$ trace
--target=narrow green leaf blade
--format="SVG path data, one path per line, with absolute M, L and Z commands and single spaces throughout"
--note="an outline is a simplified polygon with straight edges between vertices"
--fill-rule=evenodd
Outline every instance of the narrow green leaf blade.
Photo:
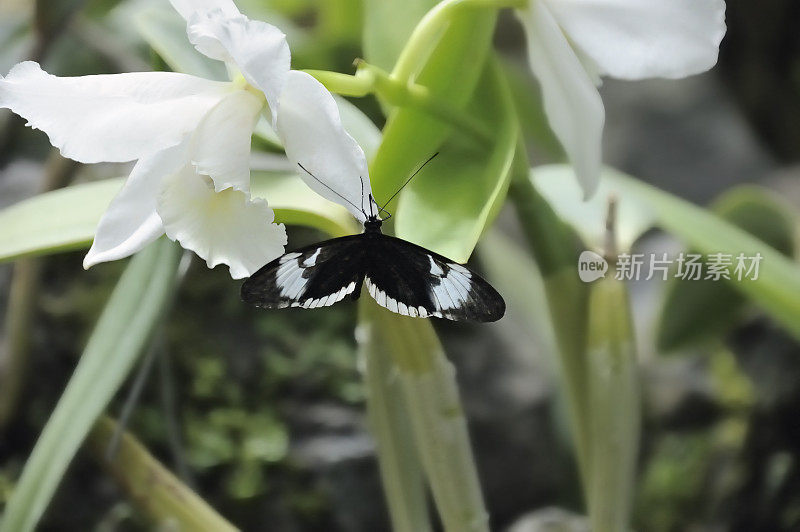
M 0 262 L 12 260 L 26 256 L 44 255 L 70 250 L 87 248 L 91 243 L 101 216 L 122 185 L 124 178 L 114 178 L 95 182 L 73 186 L 42 194 L 8 207 L 0 212 Z M 287 173 L 254 172 L 252 178 L 252 195 L 268 200 L 270 207 L 274 209 L 277 222 L 315 227 L 331 235 L 337 236 L 357 231 L 354 220 L 345 209 L 325 200 L 305 186 L 296 175 Z
M 76 369 L 37 442 L 7 505 L 0 528 L 0 532 L 25 532 L 33 530 L 52 497 L 69 464 L 92 426 L 126 378 L 149 340 L 171 296 L 180 255 L 180 247 L 162 238 L 149 246 L 133 258 L 120 279 L 90 338 Z
M 110 179 L 97 182 L 75 185 L 42 194 L 10 206 L 0 212 L 0 261 L 11 260 L 25 256 L 48 254 L 88 247 L 91 242 L 97 225 L 101 216 L 114 196 L 122 186 L 123 179 Z
M 672 279 L 667 289 L 658 329 L 657 345 L 662 352 L 674 351 L 694 343 L 726 333 L 734 325 L 745 310 L 746 299 L 729 284 L 707 280 L 692 280 Z M 747 185 L 730 189 L 714 202 L 711 208 L 719 216 L 763 241 L 788 257 L 794 256 L 795 223 L 789 207 L 785 205 L 770 191 L 761 187 Z
M 638 216 L 679 237 L 690 247 L 702 253 L 744 254 L 751 257 L 760 252 L 762 257 L 758 280 L 731 281 L 730 285 L 757 303 L 796 337 L 800 338 L 800 267 L 764 242 L 708 211 L 691 203 L 616 171 L 608 169 L 603 174 L 601 191 L 591 200 L 590 204 L 606 202 L 610 193 L 616 197 L 621 212 L 627 205 L 636 211 Z M 548 180 L 574 181 L 570 167 L 566 165 L 550 165 L 532 169 L 531 176 L 537 185 Z M 603 227 L 603 221 L 564 212 L 564 217 L 575 223 L 585 233 L 591 232 L 598 223 Z M 557 203 L 555 208 L 562 214 Z

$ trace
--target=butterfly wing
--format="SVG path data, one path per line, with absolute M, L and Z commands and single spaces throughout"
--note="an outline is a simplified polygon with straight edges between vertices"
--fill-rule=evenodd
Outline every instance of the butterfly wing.
M 396 313 L 414 317 L 434 316 L 457 321 L 491 322 L 500 319 L 505 311 L 505 302 L 498 292 L 485 280 L 465 266 L 404 240 L 381 234 L 369 251 L 365 282 L 371 296 L 382 306 Z
M 351 294 L 354 299 L 358 297 L 364 276 L 365 250 L 362 241 L 363 235 L 355 235 L 328 240 L 285 254 L 264 266 L 244 282 L 241 289 L 241 300 L 262 308 L 278 308 L 293 307 L 314 308 L 332 305 Z

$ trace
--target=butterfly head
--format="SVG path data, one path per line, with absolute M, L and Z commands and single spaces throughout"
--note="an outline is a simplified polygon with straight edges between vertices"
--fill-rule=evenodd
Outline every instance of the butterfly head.
M 382 220 L 375 215 L 367 218 L 364 223 L 364 233 L 381 233 Z

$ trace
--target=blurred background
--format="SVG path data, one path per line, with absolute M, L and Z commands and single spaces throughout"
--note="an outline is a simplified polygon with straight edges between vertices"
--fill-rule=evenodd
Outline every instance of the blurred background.
M 223 515 L 243 529 L 374 531 L 389 529 L 372 442 L 365 422 L 364 393 L 355 350 L 355 304 L 317 310 L 255 311 L 239 302 L 239 286 L 222 267 L 211 270 L 195 259 L 161 330 L 141 396 L 128 425 L 150 450 Z M 800 346 L 755 309 L 710 288 L 705 303 L 680 308 L 680 288 L 665 282 L 636 282 L 631 288 L 644 389 L 643 436 L 633 528 L 643 531 L 800 531 Z M 606 82 L 602 88 L 607 116 L 604 145 L 606 163 L 699 204 L 708 205 L 757 183 L 787 226 L 768 241 L 786 254 L 794 254 L 800 193 L 800 32 L 800 4 L 791 0 L 728 0 L 728 28 L 717 69 L 703 75 L 679 81 Z M 520 532 L 539 530 L 584 530 L 579 486 L 552 360 L 548 356 L 542 295 L 535 282 L 517 277 L 528 302 L 521 305 L 510 299 L 508 316 L 497 324 L 475 327 L 438 320 L 435 325 L 455 366 L 493 529 Z M 0 502 L 3 506 L 39 433 L 68 380 L 95 321 L 124 264 L 103 264 L 84 273 L 80 251 L 0 266 Z M 0 74 L 25 58 L 39 61 L 48 72 L 61 76 L 166 69 L 163 59 L 144 42 L 148 19 L 170 9 L 166 0 L 0 0 Z M 244 12 L 277 25 L 289 35 L 294 67 L 353 72 L 352 60 L 361 55 L 361 1 L 249 0 L 236 2 Z M 0 208 L 41 192 L 87 180 L 126 175 L 125 165 L 80 166 L 58 156 L 42 133 L 24 127 L 24 120 L 0 109 Z M 77 456 L 40 525 L 40 530 L 147 530 L 148 524 L 91 453 L 86 451 Z M 495 43 L 518 82 L 515 88 L 522 111 L 536 116 L 534 83 L 526 72 L 523 33 L 512 15 L 503 14 Z M 490 257 L 518 235 L 513 215 L 503 212 L 474 260 L 491 278 L 514 279 L 522 270 L 507 271 Z M 639 241 L 640 250 L 682 250 L 680 243 L 656 232 Z M 290 248 L 323 238 L 312 230 L 290 228 Z M 374 99 L 354 100 L 381 127 L 381 114 Z M 663 311 L 678 308 L 697 323 L 667 323 Z M 131 383 L 109 411 L 118 417 Z M 552 144 L 545 132 L 531 131 L 528 137 Z M 25 330 L 23 346 L 8 332 Z

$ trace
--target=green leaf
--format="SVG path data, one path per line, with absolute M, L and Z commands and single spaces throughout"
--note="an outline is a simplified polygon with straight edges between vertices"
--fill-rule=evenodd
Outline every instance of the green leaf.
M 341 236 L 358 232 L 359 228 L 355 220 L 345 208 L 323 198 L 306 186 L 295 173 L 254 172 L 251 177 L 251 190 L 253 197 L 260 197 L 266 199 L 276 215 L 276 222 L 294 225 L 302 225 L 316 228 L 332 236 Z
M 88 247 L 91 242 L 100 217 L 122 185 L 123 179 L 110 179 L 91 183 L 76 185 L 42 194 L 10 206 L 0 212 L 0 227 L 4 228 L 0 235 L 0 261 L 11 260 L 25 256 L 48 254 Z
M 709 280 L 693 280 L 672 279 L 668 287 L 658 329 L 657 345 L 661 351 L 674 351 L 699 341 L 724 334 L 734 326 L 745 310 L 746 302 L 745 297 L 728 284 Z M 768 190 L 761 187 L 748 185 L 734 188 L 722 195 L 711 207 L 716 214 L 765 242 L 790 258 L 794 253 L 795 222 L 790 209 Z
M 484 70 L 485 61 L 490 46 L 496 18 L 496 10 L 475 8 L 461 10 L 453 14 L 448 27 L 416 78 L 416 83 L 428 88 L 432 97 L 448 104 L 451 108 L 458 109 L 467 105 Z M 390 197 L 420 163 L 436 152 L 452 131 L 451 126 L 420 110 L 410 107 L 400 107 L 391 112 L 383 131 L 383 141 L 370 167 L 371 179 L 375 196 L 381 203 Z M 394 24 L 393 19 L 385 19 L 380 23 L 386 32 L 392 31 L 388 27 Z
M 97 224 L 108 205 L 122 185 L 124 178 L 116 178 L 77 185 L 39 195 L 6 208 L 0 212 L 0 226 L 5 228 L 0 234 L 0 262 L 27 256 L 50 254 L 70 250 L 86 248 L 91 244 Z M 355 222 L 345 209 L 324 199 L 312 191 L 294 174 L 254 172 L 251 180 L 252 196 L 266 198 L 275 212 L 277 222 L 315 227 L 331 235 L 338 236 L 356 231 Z
M 752 185 L 743 185 L 729 190 L 714 202 L 711 206 L 713 212 L 762 240 L 778 251 L 789 257 L 793 256 L 795 251 L 795 229 L 797 218 L 790 205 L 774 192 L 763 187 Z
M 490 146 L 476 146 L 471 140 L 459 135 L 452 136 L 441 148 L 440 154 L 403 190 L 396 214 L 396 234 L 401 237 L 433 250 L 457 262 L 467 261 L 484 230 L 493 219 L 503 202 L 510 180 L 518 138 L 518 130 L 510 95 L 502 73 L 493 59 L 488 65 L 467 111 L 487 124 L 496 132 L 496 141 Z
M 607 169 L 603 174 L 601 191 L 589 202 L 604 204 L 611 193 L 616 197 L 620 208 L 632 208 L 635 212 L 636 226 L 640 229 L 648 218 L 662 229 L 682 239 L 686 245 L 703 253 L 721 253 L 735 256 L 742 252 L 749 257 L 759 252 L 762 256 L 758 280 L 731 281 L 730 285 L 760 306 L 796 337 L 800 339 L 800 269 L 797 264 L 765 243 L 732 224 L 704 209 L 619 172 Z M 564 165 L 551 165 L 532 169 L 532 177 L 536 183 L 552 180 L 574 181 L 574 176 L 571 167 Z M 603 221 L 579 214 L 561 213 L 566 217 L 578 224 L 583 233 L 590 233 L 596 225 L 605 226 Z
M 73 375 L 40 436 L 7 505 L 0 528 L 0 532 L 25 532 L 33 530 L 52 497 L 69 464 L 89 431 L 130 372 L 163 315 L 163 311 L 171 297 L 180 255 L 180 248 L 167 240 L 161 239 L 147 247 L 133 258 L 120 279 L 93 332 Z

